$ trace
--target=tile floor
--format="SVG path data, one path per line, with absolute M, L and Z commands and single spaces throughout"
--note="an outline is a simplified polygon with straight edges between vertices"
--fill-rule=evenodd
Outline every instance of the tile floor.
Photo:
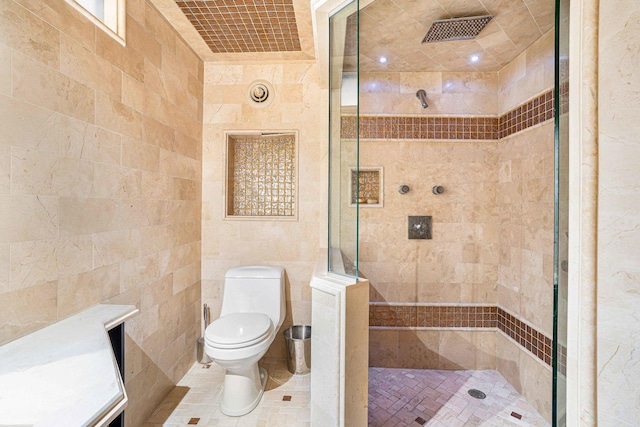
M 269 377 L 263 399 L 255 410 L 243 417 L 228 417 L 220 412 L 219 403 L 221 399 L 224 370 L 215 364 L 211 364 L 208 369 L 196 363 L 163 401 L 144 425 L 144 427 L 167 426 L 167 427 L 195 425 L 199 426 L 250 427 L 310 427 L 310 375 L 291 375 L 287 370 L 285 360 L 263 360 L 259 366 L 266 368 Z
M 479 426 L 550 426 L 523 397 L 496 370 L 473 371 L 415 370 L 409 369 L 369 368 L 369 427 L 425 426 L 438 427 Z M 468 394 L 469 389 L 478 389 L 486 394 L 486 399 L 476 399 Z
M 427 426 L 438 427 L 477 426 L 550 426 L 497 371 L 453 371 L 369 368 L 369 427 Z M 196 363 L 145 423 L 143 427 L 174 426 L 296 427 L 310 427 L 310 375 L 294 376 L 287 371 L 284 361 L 263 361 L 259 364 L 268 370 L 269 378 L 263 400 L 255 410 L 243 417 L 227 417 L 220 412 L 219 405 L 221 397 L 224 372 L 219 366 L 213 364 L 206 368 Z M 468 389 L 478 389 L 487 395 L 485 399 L 476 399 L 468 395 Z M 513 417 L 512 412 L 522 417 Z

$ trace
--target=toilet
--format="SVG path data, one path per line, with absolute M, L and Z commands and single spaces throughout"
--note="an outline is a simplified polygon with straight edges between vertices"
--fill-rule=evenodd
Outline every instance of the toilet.
M 267 370 L 258 368 L 258 362 L 268 350 L 284 320 L 286 307 L 285 302 L 284 271 L 282 267 L 260 266 L 244 266 L 230 269 L 226 272 L 220 318 L 214 321 L 206 328 L 204 338 L 206 354 L 216 363 L 225 369 L 224 389 L 221 404 L 221 413 L 231 416 L 239 416 L 247 414 L 257 406 L 263 394 L 267 379 Z

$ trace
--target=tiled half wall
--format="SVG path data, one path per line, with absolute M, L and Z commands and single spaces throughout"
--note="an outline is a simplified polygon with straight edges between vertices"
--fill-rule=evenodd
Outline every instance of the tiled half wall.
M 554 106 L 554 90 L 549 90 L 502 115 L 498 117 L 492 116 L 481 117 L 475 116 L 440 116 L 436 117 L 432 116 L 419 117 L 415 116 L 359 116 L 359 139 L 444 139 L 467 140 L 498 140 L 553 118 Z M 343 116 L 341 124 L 341 138 L 346 139 L 356 139 L 356 125 L 358 121 L 356 116 Z
M 552 340 L 537 330 L 500 307 L 491 305 L 479 306 L 423 305 L 393 305 L 372 303 L 369 307 L 369 327 L 418 328 L 496 328 L 516 342 L 522 347 L 548 365 L 551 365 L 552 357 Z

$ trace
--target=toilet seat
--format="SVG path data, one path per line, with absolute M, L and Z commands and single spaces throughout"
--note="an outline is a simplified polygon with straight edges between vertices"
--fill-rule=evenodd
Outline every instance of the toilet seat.
M 205 341 L 212 347 L 224 349 L 235 349 L 250 346 L 263 340 L 270 334 L 273 329 L 273 325 L 269 316 L 263 313 L 232 313 L 216 320 L 209 325 L 205 331 Z

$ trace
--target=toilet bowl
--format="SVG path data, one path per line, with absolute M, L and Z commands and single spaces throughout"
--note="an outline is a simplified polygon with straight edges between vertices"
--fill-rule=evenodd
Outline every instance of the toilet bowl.
M 285 317 L 284 269 L 278 267 L 254 266 L 231 268 L 225 276 L 222 306 L 220 318 L 212 322 L 205 330 L 205 351 L 213 361 L 225 369 L 225 375 L 221 409 L 223 414 L 231 416 L 239 416 L 247 414 L 257 406 L 263 394 L 267 379 L 266 370 L 258 368 L 258 362 L 264 355 L 273 341 Z

